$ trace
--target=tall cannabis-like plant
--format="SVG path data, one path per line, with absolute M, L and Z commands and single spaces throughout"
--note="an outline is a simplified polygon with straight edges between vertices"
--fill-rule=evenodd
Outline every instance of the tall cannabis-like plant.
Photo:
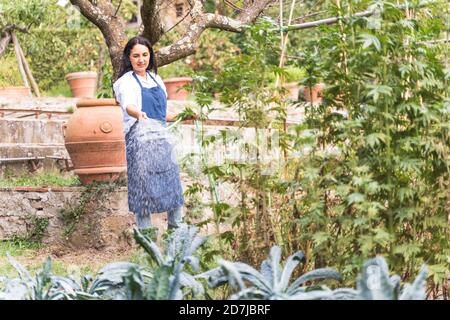
M 302 165 L 295 187 L 298 192 L 295 201 L 299 214 L 295 223 L 298 245 L 310 253 L 316 265 L 329 265 L 341 269 L 346 277 L 352 278 L 365 259 L 376 254 L 385 255 L 394 271 L 404 279 L 410 279 L 423 263 L 427 263 L 435 285 L 440 284 L 448 275 L 449 240 L 448 235 L 449 127 L 449 107 L 445 50 L 438 44 L 431 44 L 426 41 L 442 37 L 445 26 L 446 3 L 438 1 L 429 2 L 401 1 L 395 5 L 387 1 L 341 1 L 330 5 L 330 12 L 337 16 L 346 16 L 335 25 L 321 28 L 321 41 L 309 44 L 300 63 L 313 77 L 323 79 L 326 87 L 322 104 L 307 106 L 307 122 L 298 131 L 298 142 L 307 134 L 314 139 L 310 153 L 302 158 Z M 368 9 L 375 13 L 369 17 L 355 17 L 353 13 Z
M 287 115 L 281 104 L 281 89 L 274 86 L 276 75 L 287 74 L 286 70 L 278 67 L 279 61 L 279 33 L 269 32 L 277 23 L 268 17 L 263 17 L 254 25 L 249 27 L 245 35 L 238 35 L 231 40 L 238 46 L 239 54 L 228 58 L 219 72 L 202 72 L 194 76 L 194 92 L 204 118 L 217 109 L 234 113 L 239 120 L 238 127 L 224 127 L 208 135 L 204 126 L 198 122 L 196 126 L 201 147 L 198 164 L 200 168 L 190 175 L 197 182 L 187 189 L 187 201 L 194 199 L 194 195 L 203 191 L 209 191 L 209 198 L 200 205 L 209 206 L 213 212 L 213 220 L 224 244 L 231 244 L 234 248 L 232 254 L 241 257 L 243 261 L 259 264 L 264 258 L 263 250 L 269 248 L 276 242 L 283 242 L 279 230 L 282 223 L 273 215 L 277 206 L 272 199 L 280 176 L 278 159 L 269 152 L 276 150 L 277 155 L 283 153 L 286 144 L 278 141 L 285 139 L 285 135 L 278 134 L 283 128 L 283 121 Z M 232 204 L 221 190 L 231 190 L 237 201 Z M 233 225 L 234 229 L 220 228 L 222 224 Z M 185 171 L 193 171 L 190 163 Z M 213 96 L 222 104 L 213 103 Z M 199 206 L 197 199 L 194 205 Z
M 317 299 L 327 295 L 323 295 L 321 291 L 315 291 L 307 292 L 307 287 L 301 286 L 308 282 L 318 280 L 328 279 L 341 280 L 340 273 L 328 268 L 322 268 L 305 273 L 293 281 L 291 281 L 291 277 L 294 270 L 298 264 L 305 261 L 303 252 L 298 252 L 288 257 L 284 266 L 281 263 L 281 248 L 275 245 L 270 251 L 269 257 L 261 263 L 260 272 L 247 264 L 239 262 L 232 262 L 224 260 L 219 261 L 220 267 L 207 272 L 200 276 L 207 278 L 210 286 L 215 287 L 228 283 L 234 288 L 239 291 L 230 297 L 232 299 L 260 299 L 269 300 L 292 299 Z

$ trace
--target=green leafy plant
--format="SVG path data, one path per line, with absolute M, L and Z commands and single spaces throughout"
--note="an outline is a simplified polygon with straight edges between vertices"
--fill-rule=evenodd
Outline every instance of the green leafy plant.
M 79 186 L 81 183 L 78 177 L 74 175 L 66 176 L 61 175 L 56 173 L 47 173 L 43 173 L 25 174 L 18 176 L 14 176 L 6 174 L 4 178 L 0 182 L 0 187 L 5 187 L 30 186 L 40 186 L 38 187 L 47 186 Z
M 440 12 L 440 3 L 420 5 L 413 1 L 405 1 L 410 11 L 385 1 L 342 2 L 332 8 L 334 15 L 349 17 L 335 25 L 321 28 L 321 41 L 307 44 L 299 64 L 307 70 L 305 85 L 312 87 L 322 78 L 326 86 L 323 103 L 305 106 L 305 122 L 297 128 L 296 143 L 305 147 L 305 136 L 309 137 L 307 143 L 311 151 L 299 159 L 298 177 L 290 183 L 297 195 L 293 201 L 295 222 L 290 225 L 289 233 L 295 239 L 288 244 L 293 249 L 302 247 L 315 265 L 327 265 L 343 270 L 344 279 L 354 280 L 354 275 L 365 259 L 377 254 L 384 254 L 394 271 L 400 274 L 401 280 L 409 280 L 424 262 L 429 266 L 431 288 L 443 287 L 448 276 L 448 176 L 448 155 L 449 150 L 448 127 L 448 91 L 445 78 L 445 50 L 438 45 L 426 45 L 424 41 L 440 37 L 439 25 L 444 28 L 445 17 Z M 377 14 L 369 18 L 356 17 L 352 14 L 365 8 L 377 10 Z M 433 22 L 429 18 L 428 12 L 434 12 Z
M 100 88 L 97 91 L 97 98 L 111 98 L 113 97 L 113 93 L 112 84 L 113 84 L 112 79 L 112 68 L 110 64 L 105 63 L 101 68 L 103 75 Z
M 391 276 L 385 259 L 378 255 L 376 258 L 366 261 L 363 267 L 362 273 L 357 277 L 357 290 L 349 288 L 341 288 L 332 290 L 325 286 L 319 289 L 322 291 L 320 297 L 321 299 L 342 300 L 426 300 L 426 287 L 427 269 L 424 265 L 412 284 L 407 283 L 402 286 L 400 276 L 397 275 Z
M 183 224 L 171 233 L 165 241 L 165 250 L 164 254 L 154 242 L 136 229 L 134 231 L 134 236 L 136 240 L 149 256 L 151 263 L 155 265 L 153 282 L 151 282 L 146 290 L 148 299 L 180 299 L 188 293 L 194 297 L 198 297 L 204 294 L 204 289 L 201 283 L 197 281 L 193 275 L 186 271 L 186 267 L 190 266 L 194 272 L 199 270 L 199 259 L 194 254 L 197 250 L 208 238 L 199 236 L 197 227 Z
M 304 286 L 312 281 L 328 279 L 342 280 L 341 275 L 332 269 L 323 268 L 310 271 L 300 276 L 291 283 L 290 278 L 293 271 L 300 261 L 304 262 L 304 253 L 298 252 L 287 259 L 283 268 L 280 263 L 281 251 L 280 247 L 274 246 L 271 250 L 269 258 L 262 263 L 260 272 L 245 263 L 220 260 L 220 267 L 207 272 L 201 275 L 209 279 L 208 284 L 214 288 L 227 283 L 237 291 L 229 299 L 254 299 L 271 300 L 275 299 L 308 300 L 424 300 L 426 296 L 426 285 L 427 269 L 424 265 L 412 284 L 401 285 L 401 281 L 398 275 L 390 276 L 388 267 L 385 260 L 380 256 L 365 262 L 363 269 L 357 280 L 357 289 L 345 288 L 331 289 L 324 285 Z
M 205 237 L 198 237 L 196 227 L 183 225 L 167 238 L 165 256 L 155 244 L 136 229 L 135 237 L 155 265 L 151 267 L 128 262 L 114 262 L 103 267 L 93 279 L 90 275 L 84 275 L 78 281 L 72 277 L 55 276 L 52 272 L 51 258 L 47 259 L 42 268 L 34 277 L 19 263 L 7 254 L 9 261 L 19 274 L 18 278 L 0 277 L 0 300 L 86 300 L 181 299 L 187 297 L 185 289 L 190 289 L 193 298 L 202 296 L 204 292 L 199 280 L 207 278 L 210 286 L 215 288 L 228 284 L 237 291 L 228 298 L 235 299 L 295 299 L 308 300 L 315 299 L 340 300 L 344 299 L 373 300 L 425 300 L 427 270 L 424 266 L 412 284 L 401 285 L 400 276 L 390 276 L 386 261 L 379 256 L 366 262 L 360 275 L 357 280 L 357 289 L 346 288 L 330 289 L 325 285 L 309 285 L 312 281 L 332 279 L 341 280 L 340 274 L 329 268 L 318 269 L 305 273 L 291 282 L 292 272 L 300 262 L 304 262 L 304 254 L 299 252 L 288 257 L 283 267 L 281 263 L 281 249 L 276 246 L 272 247 L 269 257 L 262 263 L 260 272 L 245 263 L 219 260 L 219 267 L 194 276 L 186 271 L 186 263 L 198 269 L 198 259 L 192 254 L 205 242 Z
M 19 277 L 10 279 L 5 277 L 0 278 L 0 300 L 89 300 L 130 299 L 130 290 L 128 286 L 127 277 L 131 269 L 138 270 L 140 277 L 144 279 L 148 282 L 152 276 L 150 273 L 138 265 L 127 262 L 117 262 L 109 264 L 104 267 L 99 271 L 94 279 L 89 275 L 83 276 L 80 283 L 72 277 L 55 276 L 51 271 L 52 266 L 50 257 L 47 259 L 42 269 L 34 277 L 19 263 L 14 259 L 8 255 L 8 260 L 18 272 Z
M 23 80 L 21 79 L 16 58 L 13 55 L 9 54 L 4 56 L 0 57 L 1 62 L 0 65 L 0 87 L 15 86 L 23 86 Z
M 238 262 L 231 262 L 223 260 L 219 261 L 220 267 L 216 269 L 209 271 L 201 276 L 208 277 L 210 286 L 215 287 L 228 283 L 234 288 L 239 291 L 230 297 L 232 299 L 250 299 L 277 300 L 311 298 L 316 297 L 315 292 L 307 293 L 307 287 L 301 287 L 307 282 L 326 279 L 342 280 L 339 273 L 329 268 L 322 268 L 305 273 L 293 281 L 290 279 L 295 268 L 301 262 L 305 262 L 304 253 L 298 252 L 288 257 L 284 266 L 281 265 L 281 248 L 275 245 L 270 251 L 269 258 L 263 261 L 259 272 L 252 267 L 244 263 Z M 251 285 L 248 288 L 246 284 Z

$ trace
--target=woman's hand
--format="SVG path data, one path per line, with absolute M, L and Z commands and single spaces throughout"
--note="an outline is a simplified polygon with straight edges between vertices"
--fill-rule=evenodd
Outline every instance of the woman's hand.
M 148 119 L 148 117 L 145 112 L 142 111 L 137 109 L 134 105 L 128 105 L 126 108 L 127 113 L 131 116 L 135 118 L 139 121 L 139 120 L 143 120 Z
M 148 119 L 148 117 L 145 112 L 143 112 L 141 111 L 138 117 L 138 121 Z

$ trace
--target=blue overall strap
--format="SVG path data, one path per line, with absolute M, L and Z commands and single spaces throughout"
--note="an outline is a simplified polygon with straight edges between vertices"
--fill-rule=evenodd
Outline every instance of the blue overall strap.
M 140 81 L 135 73 L 136 72 L 131 73 L 133 74 L 133 76 L 136 80 L 141 88 L 142 90 L 143 87 Z
M 166 124 L 166 115 L 167 101 L 165 92 L 155 79 L 154 79 L 149 72 L 149 75 L 155 83 L 156 86 L 149 88 L 144 87 L 138 78 L 134 71 L 133 76 L 138 83 L 140 87 L 141 91 L 142 109 L 141 110 L 145 112 L 149 118 L 155 119 L 160 121 Z
M 156 80 L 151 74 L 149 71 L 148 74 L 152 79 L 155 83 L 156 85 L 157 86 L 162 89 L 161 87 Z

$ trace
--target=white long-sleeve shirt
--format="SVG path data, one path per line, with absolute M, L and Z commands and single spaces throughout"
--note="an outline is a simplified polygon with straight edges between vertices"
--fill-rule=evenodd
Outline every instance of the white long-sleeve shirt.
M 133 71 L 129 71 L 117 80 L 113 85 L 113 89 L 117 100 L 122 108 L 123 114 L 124 134 L 127 134 L 131 127 L 137 119 L 129 115 L 126 110 L 127 106 L 131 105 L 135 106 L 138 110 L 142 110 L 142 102 L 141 89 L 135 78 L 133 76 Z M 147 73 L 147 79 L 146 79 L 136 74 L 143 87 L 147 88 L 151 88 L 157 85 Z M 152 76 L 157 82 L 165 92 L 167 98 L 167 92 L 164 84 L 160 76 L 153 73 L 151 73 Z

